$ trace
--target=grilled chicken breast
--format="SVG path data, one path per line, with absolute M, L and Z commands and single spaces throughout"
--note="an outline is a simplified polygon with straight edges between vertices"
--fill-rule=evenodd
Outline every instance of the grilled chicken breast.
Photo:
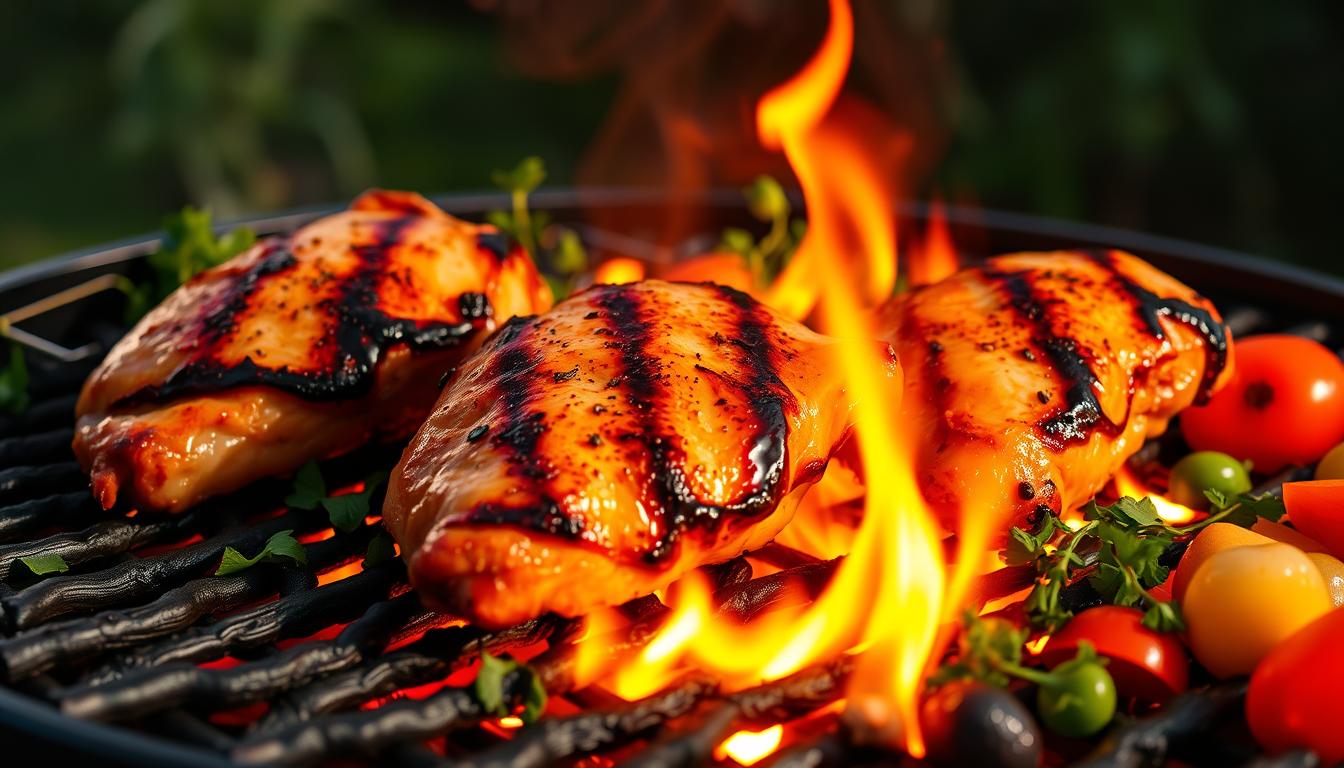
M 267 239 L 235 258 L 190 280 L 141 320 L 88 379 L 79 398 L 74 449 L 102 505 L 109 508 L 120 499 L 141 509 L 176 511 L 263 477 L 289 473 L 309 460 L 343 453 L 373 438 L 406 436 L 419 425 L 437 397 L 439 377 L 475 348 L 486 334 L 511 316 L 546 310 L 551 295 L 523 250 L 509 247 L 497 231 L 457 220 L 418 195 L 373 190 L 356 200 L 347 211 L 318 220 L 288 236 Z
M 422 600 L 489 626 L 502 626 L 549 611 L 571 616 L 650 593 L 699 565 L 726 559 L 767 542 L 787 523 L 798 500 L 819 475 L 851 424 L 842 378 L 829 360 L 829 341 L 728 287 L 648 281 L 634 284 L 594 286 L 539 317 L 514 319 L 459 370 L 392 474 L 383 519 L 399 544 Z
M 881 326 L 897 350 L 906 382 L 901 413 L 917 451 L 917 471 L 924 495 L 951 528 L 958 523 L 958 513 L 987 515 L 986 487 L 1011 499 L 1012 524 L 1025 525 L 1044 509 L 1058 514 L 1092 498 L 1148 437 L 1163 433 L 1173 415 L 1210 394 L 1224 381 L 1229 336 L 1213 306 L 1189 288 L 1130 254 L 1113 251 L 1032 253 L 1002 256 L 896 298 L 881 310 Z M 1006 533 L 1010 526 L 995 520 L 996 533 Z

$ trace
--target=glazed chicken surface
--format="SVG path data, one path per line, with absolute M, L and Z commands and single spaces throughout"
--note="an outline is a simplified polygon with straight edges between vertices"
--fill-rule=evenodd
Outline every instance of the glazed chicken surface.
M 851 425 L 843 378 L 830 360 L 830 341 L 728 287 L 648 281 L 634 284 L 594 286 L 538 317 L 513 319 L 458 371 L 393 473 L 384 507 L 384 521 L 399 543 L 414 584 L 427 603 L 489 626 L 506 625 L 549 611 L 571 616 L 650 593 L 699 565 L 724 560 L 767 543 L 787 523 L 799 498 L 817 478 Z M 897 387 L 900 373 L 892 360 L 890 371 Z
M 1057 515 L 1091 499 L 1148 437 L 1161 434 L 1179 411 L 1211 394 L 1224 381 L 1229 338 L 1214 307 L 1191 289 L 1131 254 L 1108 251 L 1027 253 L 996 257 L 938 283 L 898 296 L 880 311 L 880 326 L 897 350 L 905 381 L 901 415 L 916 449 L 916 472 L 925 497 L 950 528 L 973 515 L 991 514 L 984 490 L 1010 500 L 1009 521 L 993 520 L 994 535 L 1006 534 L 1011 524 L 1026 526 L 1046 509 Z
M 416 194 L 372 190 L 357 199 L 348 210 L 311 223 L 288 236 L 265 239 L 241 255 L 190 280 L 142 319 L 88 379 L 78 401 L 74 451 L 91 478 L 94 494 L 106 509 L 121 501 L 140 509 L 178 511 L 210 496 L 234 490 L 260 478 L 288 474 L 308 461 L 348 451 L 372 439 L 408 436 L 421 422 L 437 397 L 439 379 L 500 323 L 515 315 L 546 310 L 551 294 L 523 250 L 509 247 L 498 231 L 457 220 Z

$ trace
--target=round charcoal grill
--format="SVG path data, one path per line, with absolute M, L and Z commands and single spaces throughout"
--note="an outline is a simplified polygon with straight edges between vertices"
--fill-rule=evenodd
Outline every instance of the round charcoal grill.
M 99 511 L 70 453 L 74 393 L 100 356 L 123 332 L 121 295 L 110 287 L 115 275 L 143 276 L 157 238 L 144 237 L 41 262 L 0 275 L 0 315 L 31 306 L 16 319 L 18 334 L 47 353 L 28 351 L 34 403 L 21 415 L 0 420 L 0 735 L 48 745 L 46 755 L 86 756 L 136 765 L 324 764 L 335 760 L 387 764 L 543 765 L 596 755 L 650 766 L 712 763 L 712 747 L 738 727 L 805 714 L 841 696 L 847 665 L 840 661 L 740 693 L 721 696 L 712 680 L 692 679 L 634 705 L 589 690 L 571 692 L 575 623 L 548 616 L 495 633 L 449 623 L 421 608 L 399 561 L 358 568 L 377 525 L 308 544 L 308 569 L 258 566 L 232 576 L 211 576 L 225 545 L 254 553 L 273 532 L 292 528 L 300 536 L 328 528 L 325 513 L 283 509 L 288 482 L 266 481 L 173 518 L 124 517 Z M 1199 245 L 1136 233 L 1010 214 L 952 209 L 947 215 L 963 259 L 1018 250 L 1111 247 L 1132 250 L 1214 299 L 1236 334 L 1274 330 L 1302 334 L 1334 346 L 1344 322 L 1344 281 Z M 659 193 L 627 190 L 561 191 L 537 192 L 532 204 L 579 230 L 596 259 L 618 254 L 660 262 L 707 250 L 723 227 L 752 225 L 737 191 L 718 191 L 690 201 L 703 215 L 702 234 L 669 247 L 652 238 L 670 200 Z M 1256 758 L 1239 723 L 1242 691 L 1235 686 L 1205 688 L 1179 699 L 1154 716 L 1120 727 L 1088 765 L 1131 765 L 1171 756 L 1193 764 L 1228 765 Z M 530 648 L 531 664 L 558 702 L 545 721 L 505 736 L 472 694 L 468 666 L 483 651 L 498 653 Z M 788 577 L 820 590 L 835 565 L 776 553 L 783 571 L 754 579 L 745 559 L 710 568 L 723 609 L 744 618 L 771 607 Z M 847 744 L 842 734 L 816 729 L 774 758 L 782 766 L 888 761 Z M 664 609 L 652 595 L 626 605 L 632 627 L 612 644 L 614 653 L 645 642 Z M 326 477 L 356 477 L 395 461 L 399 446 L 366 449 L 323 465 Z M 438 199 L 445 210 L 472 220 L 508 203 L 502 195 Z M 241 222 L 263 235 L 287 231 L 326 212 L 324 208 Z M 70 572 L 35 579 L 17 558 L 60 553 Z M 1006 594 L 1021 586 L 1021 574 L 1007 568 L 981 589 Z M 923 230 L 925 210 L 914 205 L 901 210 L 902 232 Z M 522 679 L 506 676 L 503 690 L 514 693 Z M 1086 751 L 1057 757 L 1064 763 L 1086 757 Z

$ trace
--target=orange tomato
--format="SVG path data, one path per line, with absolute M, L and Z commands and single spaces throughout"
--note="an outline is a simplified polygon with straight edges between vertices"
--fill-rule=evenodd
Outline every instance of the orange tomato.
M 1317 480 L 1287 483 L 1283 486 L 1283 498 L 1289 519 L 1301 533 L 1321 543 L 1328 552 L 1338 558 L 1344 558 L 1344 480 Z
M 1316 461 L 1344 438 L 1344 364 L 1331 350 L 1309 339 L 1283 335 L 1262 335 L 1235 342 L 1235 370 L 1227 385 L 1205 405 L 1188 408 L 1181 416 L 1182 431 L 1190 445 L 1197 450 L 1220 451 L 1251 462 L 1256 472 L 1272 472 L 1291 464 L 1306 464 Z

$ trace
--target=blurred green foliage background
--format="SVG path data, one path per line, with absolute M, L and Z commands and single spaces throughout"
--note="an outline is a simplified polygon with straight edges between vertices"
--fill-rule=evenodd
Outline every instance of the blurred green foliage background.
M 0 268 L 157 227 L 163 215 L 193 201 L 226 218 L 298 205 L 336 203 L 373 184 L 438 193 L 487 187 L 490 171 L 533 153 L 547 159 L 550 184 L 655 182 L 659 175 L 629 172 L 640 156 L 610 149 L 673 140 L 737 147 L 750 132 L 750 105 L 763 89 L 795 69 L 815 46 L 826 17 L 821 0 L 672 0 L 541 3 L 534 0 L 375 2 L 371 0 L 88 0 L 72 3 L 14 0 L 0 5 Z M 1142 229 L 1292 260 L 1343 274 L 1335 219 L 1344 162 L 1339 133 L 1344 120 L 1344 5 L 1310 0 L 1063 3 L 1040 0 L 856 0 L 859 22 L 854 81 L 900 124 L 915 122 L 921 158 L 911 193 L 938 191 L 956 201 Z M 699 183 L 737 183 L 755 170 L 734 150 L 729 164 L 702 147 Z

